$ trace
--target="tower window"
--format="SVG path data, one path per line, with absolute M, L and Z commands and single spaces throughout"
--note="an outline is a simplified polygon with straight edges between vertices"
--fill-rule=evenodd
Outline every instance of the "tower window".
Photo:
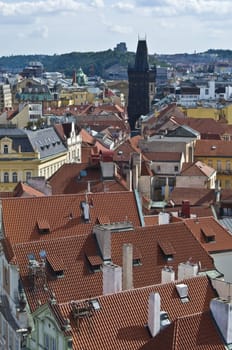
M 4 147 L 4 154 L 8 154 L 9 150 L 8 147 L 9 146 L 5 144 Z

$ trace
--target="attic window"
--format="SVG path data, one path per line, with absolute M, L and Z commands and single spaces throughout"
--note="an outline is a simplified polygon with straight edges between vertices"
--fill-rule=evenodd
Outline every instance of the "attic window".
M 48 222 L 46 221 L 48 220 L 40 219 L 38 221 L 37 219 L 37 224 L 39 232 L 39 233 L 43 234 L 47 234 L 50 233 L 50 226 Z
M 64 263 L 62 259 L 62 258 L 59 257 L 54 255 L 54 256 L 50 254 L 46 256 L 48 257 L 47 258 L 48 266 L 49 266 L 52 273 L 52 274 L 56 276 L 56 278 L 60 278 L 64 276 Z
M 215 242 L 216 238 L 215 240 L 215 233 L 212 228 L 208 226 L 203 226 L 205 227 L 201 227 L 201 232 L 203 236 L 204 240 L 206 243 Z
M 171 243 L 171 242 L 159 239 L 158 242 L 158 244 L 163 254 L 164 258 L 168 261 L 172 261 L 174 257 L 175 253 L 175 251 Z
M 141 258 L 142 257 L 140 252 L 138 248 L 135 246 L 133 246 L 133 266 L 140 266 L 142 265 Z

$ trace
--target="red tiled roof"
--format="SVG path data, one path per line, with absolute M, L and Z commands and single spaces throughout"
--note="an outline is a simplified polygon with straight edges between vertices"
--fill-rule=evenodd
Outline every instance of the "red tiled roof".
M 97 222 L 97 218 L 101 216 L 108 216 L 111 222 L 117 222 L 124 221 L 126 217 L 132 222 L 135 227 L 140 225 L 140 221 L 135 197 L 133 192 L 125 191 L 119 192 L 91 193 L 91 195 L 87 195 L 87 200 L 92 202 L 93 206 L 90 209 L 90 222 L 86 224 L 82 217 L 81 202 L 86 201 L 86 195 L 82 194 L 72 195 L 62 195 L 42 197 L 26 198 L 12 198 L 2 199 L 2 212 L 5 231 L 6 235 L 12 243 L 21 242 L 25 242 L 35 240 L 43 240 L 81 234 L 90 233 L 93 227 Z M 37 221 L 42 218 L 50 224 L 50 234 L 42 234 L 38 232 Z M 14 213 L 14 220 L 12 220 L 12 213 Z M 69 218 L 71 212 L 73 219 Z
M 158 215 L 146 215 L 145 217 L 144 215 L 145 226 L 152 226 L 158 224 Z
M 97 164 L 92 166 L 82 163 L 79 164 L 73 163 L 71 164 L 65 164 L 48 180 L 51 187 L 53 195 L 56 194 L 66 194 L 85 193 L 89 187 L 91 192 L 103 192 L 107 191 L 111 192 L 120 191 L 124 191 L 128 189 L 121 180 L 121 178 L 115 177 L 115 179 L 106 181 L 102 180 L 102 175 L 101 170 L 99 164 Z M 81 178 L 80 174 L 82 170 L 86 170 L 86 176 L 82 177 Z
M 195 146 L 194 156 L 197 157 L 227 157 L 232 158 L 232 151 L 231 153 L 232 147 L 232 141 L 216 140 L 197 140 Z
M 196 161 L 195 163 L 184 163 L 182 166 L 181 175 L 188 176 L 201 176 L 203 175 L 209 177 L 214 173 L 215 173 L 215 169 L 214 169 L 211 167 L 200 161 Z
M 202 313 L 197 313 L 193 315 L 185 316 L 177 319 L 169 326 L 161 332 L 154 338 L 144 345 L 140 350 L 149 350 L 153 349 L 160 350 L 206 350 L 224 350 L 225 348 L 221 336 L 209 311 Z
M 44 196 L 46 195 L 42 192 L 25 183 L 19 182 L 16 186 L 13 192 L 13 196 L 16 197 L 37 197 Z
M 166 345 L 171 344 L 190 346 L 184 347 L 171 347 L 166 349 L 176 349 L 181 350 L 192 349 L 198 349 L 193 347 L 194 342 L 199 344 L 199 349 L 212 350 L 223 350 L 219 345 L 224 343 L 221 339 L 212 320 L 210 320 L 209 315 L 205 318 L 204 313 L 209 313 L 209 304 L 211 299 L 216 296 L 215 292 L 206 277 L 198 277 L 191 279 L 183 281 L 188 287 L 189 303 L 182 303 L 176 290 L 175 283 L 171 283 L 162 285 L 152 285 L 147 287 L 99 297 L 98 301 L 100 305 L 100 309 L 95 311 L 90 319 L 84 318 L 80 320 L 79 329 L 72 315 L 72 308 L 70 303 L 59 305 L 64 318 L 69 318 L 71 322 L 73 341 L 73 346 L 74 350 L 86 348 L 91 350 L 96 349 L 108 350 L 110 345 L 111 350 L 125 349 L 132 350 L 142 349 L 148 341 L 148 346 L 143 349 L 153 349 L 152 342 L 158 340 L 158 345 L 157 349 L 162 350 L 167 348 L 161 346 L 159 339 L 163 335 L 162 344 Z M 164 310 L 168 313 L 171 325 L 152 340 L 146 325 L 148 321 L 148 299 L 151 292 L 158 292 L 161 298 L 161 310 Z M 184 332 L 184 324 L 189 332 Z M 179 319 L 186 317 L 185 321 L 179 321 Z M 205 332 L 200 332 L 201 326 Z M 203 337 L 204 333 L 206 337 L 205 342 Z M 197 329 L 200 333 L 198 339 Z M 189 335 L 189 343 L 186 341 Z M 214 332 L 211 336 L 209 332 Z M 181 340 L 182 333 L 184 338 Z M 205 324 L 201 322 L 205 320 Z M 176 326 L 177 326 L 179 333 L 177 331 Z
M 205 218 L 189 219 L 185 219 L 185 223 L 190 230 L 196 238 L 201 244 L 207 252 L 212 253 L 216 253 L 228 251 L 232 251 L 232 237 L 226 229 L 222 226 L 212 217 L 203 217 Z M 212 237 L 213 241 L 208 239 Z
M 154 162 L 179 162 L 181 159 L 182 152 L 143 152 L 144 156 L 149 160 L 150 160 Z
M 141 266 L 134 267 L 133 274 L 133 281 L 135 289 L 148 285 L 161 283 L 161 269 L 166 265 L 170 264 L 177 273 L 178 264 L 186 261 L 191 257 L 193 257 L 193 261 L 202 261 L 202 269 L 213 269 L 213 261 L 212 259 L 199 244 L 188 230 L 186 225 L 182 222 L 174 223 L 173 224 L 148 226 L 136 229 L 133 231 L 123 232 L 112 234 L 111 241 L 111 252 L 112 262 L 117 265 L 122 266 L 122 247 L 124 243 L 130 243 L 135 247 L 139 249 L 141 256 Z M 163 246 L 169 244 L 174 258 L 169 262 L 160 247 L 159 242 L 163 242 Z
M 183 118 L 173 117 L 174 120 L 180 125 L 184 125 L 188 126 L 202 134 L 210 135 L 223 135 L 227 124 L 223 124 L 211 118 L 193 118 L 189 117 L 184 119 Z
M 175 187 L 169 196 L 169 200 L 172 200 L 175 204 L 176 205 L 181 205 L 183 200 L 189 200 L 190 204 L 190 205 L 197 206 L 204 205 L 208 205 L 214 202 L 215 196 L 215 192 L 213 189 L 195 188 L 189 188 Z

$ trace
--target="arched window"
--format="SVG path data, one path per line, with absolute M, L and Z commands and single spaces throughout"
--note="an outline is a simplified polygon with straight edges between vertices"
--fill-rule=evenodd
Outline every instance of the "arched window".
M 8 145 L 5 144 L 4 147 L 4 154 L 8 154 Z
M 9 174 L 10 173 L 6 172 L 4 174 L 4 183 L 8 183 L 9 181 Z
M 18 180 L 17 172 L 13 172 L 12 176 L 12 180 L 15 184 L 16 182 L 17 184 Z

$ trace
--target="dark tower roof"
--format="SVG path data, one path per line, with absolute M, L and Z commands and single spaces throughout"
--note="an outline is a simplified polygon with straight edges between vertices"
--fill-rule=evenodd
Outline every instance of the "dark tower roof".
M 146 40 L 139 40 L 138 42 L 136 54 L 135 59 L 135 67 L 134 67 L 136 71 L 147 71 L 149 70 L 148 55 L 147 45 Z

